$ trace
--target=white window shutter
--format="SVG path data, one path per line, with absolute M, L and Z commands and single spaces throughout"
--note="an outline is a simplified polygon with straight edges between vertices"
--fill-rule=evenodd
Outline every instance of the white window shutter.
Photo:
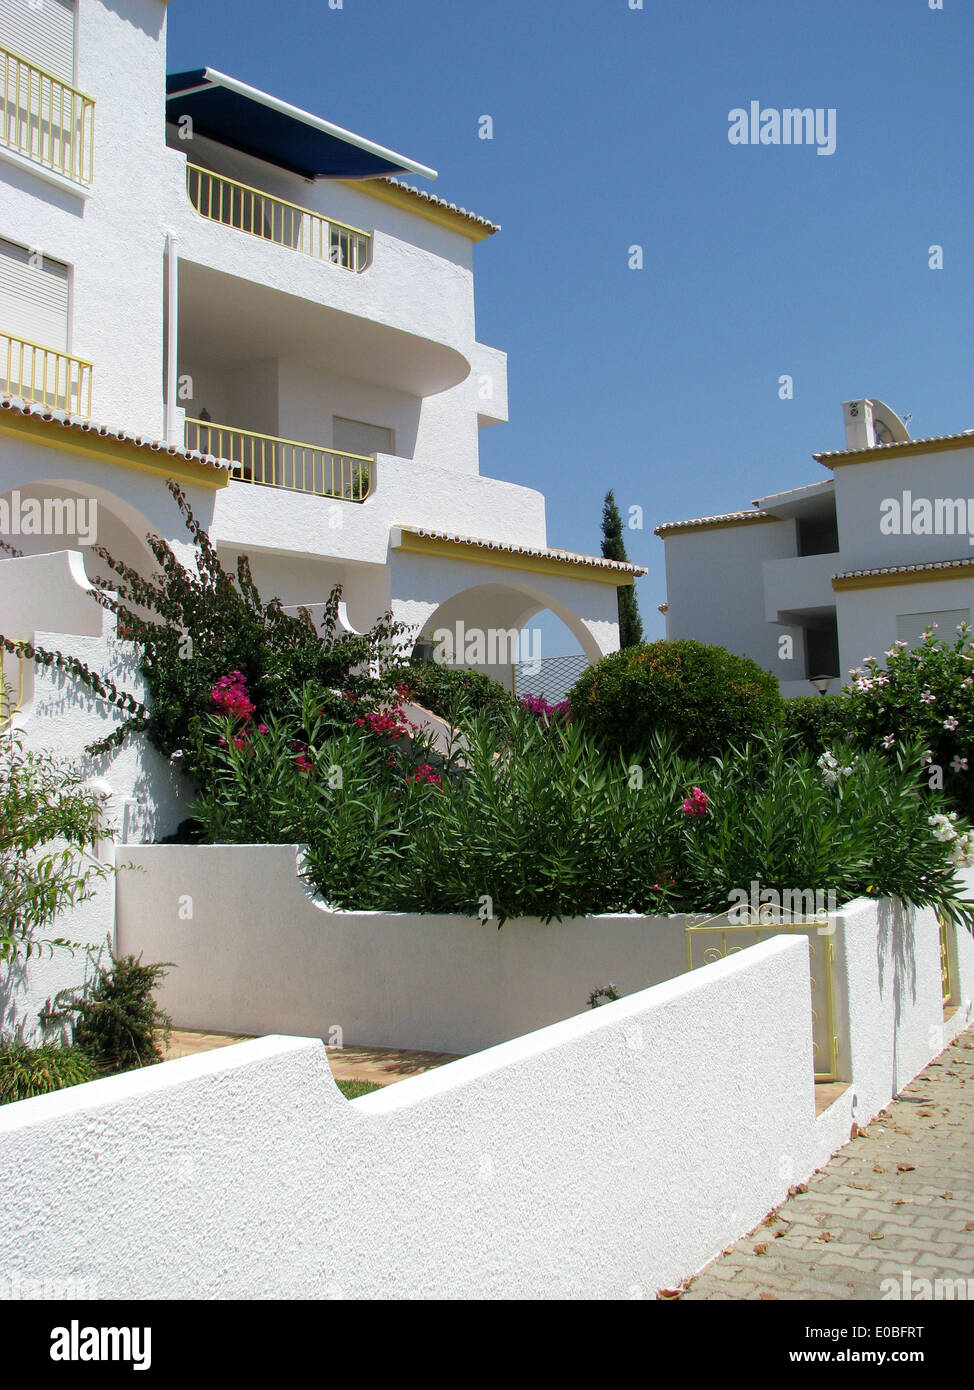
M 67 350 L 68 310 L 68 267 L 47 257 L 32 265 L 28 249 L 0 238 L 0 335 L 8 335 L 63 352 Z
M 25 0 L 0 0 L 0 46 L 13 52 L 68 84 L 74 84 L 75 16 L 75 0 L 45 0 L 36 10 Z

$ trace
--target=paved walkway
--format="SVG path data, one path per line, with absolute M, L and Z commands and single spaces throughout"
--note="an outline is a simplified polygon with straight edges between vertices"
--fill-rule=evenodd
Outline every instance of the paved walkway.
M 450 1054 L 375 1047 L 350 1046 L 341 1048 L 327 1046 L 326 1051 L 335 1081 L 366 1081 L 383 1086 L 417 1075 L 457 1058 Z M 166 1052 L 166 1060 L 197 1054 L 249 1040 L 248 1036 L 173 1029 Z
M 911 1275 L 913 1293 L 900 1289 L 901 1297 L 918 1296 L 917 1280 L 970 1279 L 969 1292 L 974 1296 L 974 1030 L 969 1028 L 884 1111 L 751 1234 L 737 1242 L 689 1283 L 684 1299 L 880 1300 L 883 1280 Z

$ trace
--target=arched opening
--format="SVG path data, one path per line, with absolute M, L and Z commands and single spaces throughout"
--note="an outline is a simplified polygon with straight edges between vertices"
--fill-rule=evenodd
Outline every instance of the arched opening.
M 585 666 L 596 661 L 604 654 L 597 629 L 552 595 L 533 584 L 508 582 L 473 586 L 444 601 L 431 612 L 423 624 L 414 651 L 416 655 L 485 672 L 509 690 L 525 693 L 541 693 L 539 682 L 543 683 L 546 646 L 551 645 L 551 658 L 559 658 L 559 681 L 572 673 L 569 686 Z M 554 679 L 555 669 L 553 660 L 547 670 Z
M 26 556 L 80 550 L 88 577 L 109 577 L 108 567 L 94 549 L 96 545 L 104 546 L 113 557 L 146 577 L 159 569 L 145 539 L 152 527 L 143 515 L 115 494 L 96 486 L 82 486 L 75 480 L 41 479 L 0 492 L 0 536 L 11 549 L 0 550 L 0 557 L 8 557 L 13 549 Z

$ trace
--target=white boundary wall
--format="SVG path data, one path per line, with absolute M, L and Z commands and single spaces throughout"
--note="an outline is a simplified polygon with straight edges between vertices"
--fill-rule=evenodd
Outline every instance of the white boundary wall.
M 180 1027 L 254 1034 L 283 1033 L 326 1037 L 340 1027 L 343 1042 L 466 1053 L 488 1047 L 584 1011 L 591 991 L 612 982 L 626 995 L 682 973 L 685 968 L 683 919 L 618 916 L 573 919 L 545 925 L 536 919 L 511 920 L 503 927 L 466 916 L 331 911 L 315 899 L 297 876 L 297 845 L 214 846 L 132 845 L 118 848 L 117 949 L 174 964 L 159 997 Z
M 348 1104 L 333 1084 L 321 1042 L 270 1037 L 0 1108 L 0 1156 L 5 1174 L 0 1275 L 10 1289 L 31 1280 L 82 1281 L 93 1297 L 599 1298 L 648 1297 L 688 1275 L 755 1223 L 825 1156 L 813 1101 L 807 950 L 802 940 L 777 939 L 688 975 Z
M 939 974 L 939 934 L 934 916 L 859 899 L 834 919 L 840 1062 L 850 1086 L 819 1118 L 814 1115 L 808 953 L 803 939 L 781 936 L 598 1009 L 570 1017 L 349 1104 L 337 1092 L 320 1040 L 272 1036 L 0 1108 L 0 1161 L 9 1177 L 0 1204 L 0 1293 L 76 1284 L 98 1298 L 181 1297 L 648 1297 L 688 1276 L 755 1224 L 848 1138 L 851 1120 L 864 1123 L 972 1017 L 974 944 L 963 929 L 950 938 L 958 1009 L 944 1025 Z M 395 1029 L 426 1011 L 438 1031 L 471 1007 L 477 1028 L 511 1026 L 515 1014 L 474 1008 L 478 995 L 517 1000 L 517 1010 L 564 1007 L 598 961 L 648 965 L 634 949 L 638 934 L 661 943 L 659 970 L 676 964 L 681 919 L 599 919 L 567 924 L 510 923 L 501 932 L 462 920 L 331 914 L 291 893 L 266 917 L 256 883 L 294 874 L 294 846 L 228 851 L 216 878 L 214 852 L 172 847 L 128 847 L 145 871 L 122 878 L 123 949 L 164 943 L 214 1001 L 254 987 L 254 975 L 236 968 L 252 952 L 263 973 L 258 1006 L 283 1009 L 282 983 L 295 992 L 301 951 L 317 949 L 312 965 L 331 964 L 327 989 L 351 988 L 354 975 L 375 979 L 373 1008 L 395 996 L 422 1001 L 391 1019 Z M 168 896 L 195 864 L 215 909 L 190 936 L 176 936 Z M 334 1001 L 305 959 L 306 996 L 291 1000 L 306 1011 Z M 136 883 L 144 936 L 137 939 L 131 891 Z M 476 958 L 494 974 L 462 981 Z M 451 932 L 454 963 L 437 967 Z M 509 989 L 534 961 L 528 989 Z
M 118 849 L 117 949 L 174 964 L 160 997 L 179 1027 L 257 1034 L 297 1033 L 324 1038 L 340 1027 L 343 1042 L 466 1053 L 495 1045 L 584 1011 L 591 990 L 614 982 L 624 996 L 680 975 L 685 967 L 685 918 L 608 915 L 543 924 L 536 919 L 511 920 L 502 928 L 464 916 L 336 912 L 316 901 L 297 876 L 297 845 L 214 846 L 130 845 Z M 944 1045 L 931 1030 L 943 1026 L 938 925 L 932 910 L 909 914 L 889 903 L 858 899 L 833 916 L 840 1076 L 862 1082 L 861 1106 L 877 1110 Z M 958 1004 L 974 996 L 974 943 L 964 930 L 956 934 Z

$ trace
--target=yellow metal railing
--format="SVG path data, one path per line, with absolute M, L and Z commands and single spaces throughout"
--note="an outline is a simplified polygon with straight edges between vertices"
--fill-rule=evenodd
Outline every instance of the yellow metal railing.
M 837 1079 L 839 1046 L 836 1023 L 835 988 L 833 975 L 835 955 L 827 914 L 818 917 L 778 920 L 778 914 L 768 912 L 768 919 L 745 924 L 729 924 L 726 913 L 703 920 L 688 915 L 685 928 L 687 971 L 702 965 L 715 962 L 759 942 L 767 936 L 782 933 L 807 935 L 809 949 L 814 1076 L 815 1082 L 829 1082 Z M 698 960 L 694 955 L 694 944 L 699 940 L 702 948 Z M 739 933 L 749 934 L 752 940 L 741 940 Z M 707 939 L 717 939 L 708 946 Z
M 356 502 L 365 502 L 372 488 L 375 457 L 344 453 L 296 441 L 238 429 L 188 417 L 185 422 L 185 440 L 187 449 L 209 454 L 232 463 L 232 476 L 239 480 L 264 485 L 273 486 Z
M 187 193 L 194 207 L 202 216 L 244 232 L 356 272 L 364 271 L 372 260 L 372 235 L 364 231 L 187 162 Z
M 86 418 L 90 416 L 92 363 L 55 349 L 7 334 L 0 330 L 0 392 L 14 395 Z
M 953 989 L 951 967 L 950 936 L 951 926 L 948 918 L 944 915 L 939 915 L 939 943 L 942 989 L 942 1000 L 945 1007 L 953 1001 Z
M 92 179 L 95 100 L 12 51 L 0 47 L 0 144 L 34 162 L 80 184 L 89 185 Z

